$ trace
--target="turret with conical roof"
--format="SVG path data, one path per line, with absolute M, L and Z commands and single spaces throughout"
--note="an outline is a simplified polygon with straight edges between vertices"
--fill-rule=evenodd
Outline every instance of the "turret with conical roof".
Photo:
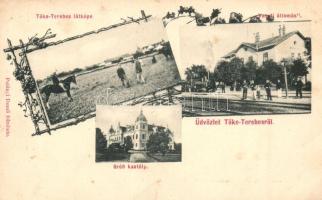
M 135 124 L 134 134 L 133 141 L 133 145 L 135 150 L 141 150 L 146 149 L 146 145 L 148 137 L 148 126 L 146 117 L 144 115 L 142 110 L 141 110 L 139 115 L 136 119 Z
M 110 135 L 111 134 L 116 132 L 115 131 L 112 125 L 111 126 L 109 130 Z

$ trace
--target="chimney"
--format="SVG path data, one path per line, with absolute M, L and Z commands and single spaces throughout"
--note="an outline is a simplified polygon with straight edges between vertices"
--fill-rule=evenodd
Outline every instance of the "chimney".
M 285 35 L 285 31 L 286 31 L 285 25 L 283 25 L 282 32 L 283 37 Z
M 282 29 L 280 24 L 279 26 L 279 30 L 278 28 L 279 34 L 279 38 L 282 34 Z

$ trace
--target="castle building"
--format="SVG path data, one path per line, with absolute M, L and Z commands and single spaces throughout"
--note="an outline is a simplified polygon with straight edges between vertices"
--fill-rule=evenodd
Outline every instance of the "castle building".
M 150 136 L 151 135 L 157 132 L 165 132 L 169 134 L 170 140 L 169 145 L 169 149 L 173 150 L 174 149 L 174 145 L 173 134 L 167 127 L 159 126 L 152 124 L 148 124 L 148 122 L 141 109 L 141 111 L 139 115 L 136 119 L 134 125 L 131 125 L 121 126 L 120 122 L 115 128 L 112 125 L 108 131 L 107 138 L 107 148 L 110 144 L 114 143 L 118 143 L 121 145 L 125 144 L 124 143 L 124 139 L 128 136 L 130 136 L 132 140 L 134 150 L 146 150 L 147 148 L 147 143 Z

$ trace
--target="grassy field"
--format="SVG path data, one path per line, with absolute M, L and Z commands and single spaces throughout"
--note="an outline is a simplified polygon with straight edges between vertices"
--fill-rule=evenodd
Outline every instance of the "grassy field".
M 162 54 L 156 55 L 157 63 L 152 64 L 152 57 L 143 58 L 142 63 L 143 75 L 146 81 L 145 85 L 136 83 L 135 75 L 135 68 L 133 63 L 126 63 L 122 65 L 130 82 L 131 87 L 127 88 L 123 87 L 121 82 L 116 73 L 117 67 L 112 67 L 77 76 L 77 84 L 76 86 L 72 84 L 71 95 L 74 101 L 69 103 L 66 93 L 58 94 L 51 94 L 49 101 L 50 109 L 46 111 L 52 125 L 63 121 L 81 116 L 95 111 L 96 103 L 103 104 L 113 104 L 139 97 L 174 84 L 180 82 L 180 76 L 174 60 L 172 59 L 167 60 Z M 106 94 L 109 87 L 109 95 Z M 44 85 L 40 85 L 41 88 Z

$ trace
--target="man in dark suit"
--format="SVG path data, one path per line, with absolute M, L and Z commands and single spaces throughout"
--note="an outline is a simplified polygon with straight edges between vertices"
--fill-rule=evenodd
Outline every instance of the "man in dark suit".
M 54 85 L 58 86 L 60 82 L 57 75 L 56 70 L 52 75 L 51 79 L 52 78 L 53 85 Z
M 266 82 L 264 86 L 264 87 L 266 91 L 267 96 L 267 100 L 272 100 L 271 91 L 271 84 L 269 80 L 266 80 Z
M 126 87 L 130 87 L 129 82 L 126 75 L 124 70 L 121 66 L 120 64 L 118 65 L 117 74 L 121 81 L 123 86 Z
M 298 79 L 296 83 L 295 82 L 296 86 L 296 96 L 298 99 L 299 94 L 301 99 L 302 97 L 302 89 L 304 84 L 303 83 L 300 77 L 298 77 Z
M 145 83 L 144 76 L 143 78 L 142 72 L 142 68 L 141 63 L 138 58 L 139 57 L 134 57 L 135 68 L 136 74 L 136 78 L 138 83 Z
M 247 92 L 248 86 L 246 80 L 244 80 L 242 85 L 243 95 L 242 100 L 248 99 L 247 98 Z

